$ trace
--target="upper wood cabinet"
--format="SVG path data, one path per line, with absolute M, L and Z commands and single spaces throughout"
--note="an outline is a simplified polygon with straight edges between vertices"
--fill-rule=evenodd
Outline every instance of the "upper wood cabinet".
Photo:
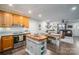
M 20 16 L 16 15 L 13 15 L 13 24 L 15 25 L 19 25 L 20 23 L 19 24 L 20 20 Z
M 8 26 L 12 26 L 13 22 L 13 18 L 12 14 L 8 13 L 4 13 L 4 22 L 5 26 L 10 27 Z
M 21 16 L 20 17 L 20 22 L 19 23 L 24 27 L 29 28 L 29 18 Z
M 7 27 L 11 26 L 13 21 L 12 14 L 10 13 L 8 13 L 0 11 L 0 26 L 3 27 Z
M 4 23 L 4 21 L 3 18 L 4 20 L 3 13 L 3 12 L 0 12 L 0 25 L 1 27 Z
M 29 19 L 25 17 L 24 18 L 24 22 L 23 20 L 24 27 L 30 28 L 29 27 Z
M 28 29 L 29 25 L 29 18 L 27 17 L 17 15 L 13 15 L 13 19 L 14 21 L 13 22 L 14 24 L 19 25 L 23 27 L 27 27 Z
M 19 25 L 25 27 L 27 27 L 28 29 L 29 25 L 29 18 L 24 16 L 14 14 L 5 12 L 0 11 L 0 26 L 1 26 L 5 27 L 3 26 L 7 27 L 14 26 L 15 24 L 15 26 Z

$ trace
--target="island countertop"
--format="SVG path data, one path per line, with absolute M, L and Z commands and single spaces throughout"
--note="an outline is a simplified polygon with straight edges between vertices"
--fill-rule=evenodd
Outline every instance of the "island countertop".
M 54 34 L 47 34 L 45 35 L 52 38 L 56 38 L 60 39 L 62 37 L 60 36 L 62 35 L 58 34 L 52 33 Z
M 46 40 L 47 36 L 43 35 L 38 35 L 28 34 L 27 37 L 32 38 L 34 40 L 40 41 L 45 40 Z

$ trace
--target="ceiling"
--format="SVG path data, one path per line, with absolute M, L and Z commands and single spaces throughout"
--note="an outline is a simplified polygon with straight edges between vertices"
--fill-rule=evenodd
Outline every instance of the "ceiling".
M 13 6 L 9 6 L 8 4 L 0 4 L 0 9 L 6 10 L 11 12 L 14 11 L 18 12 L 24 15 L 29 16 L 34 19 L 37 20 L 46 20 L 59 21 L 63 19 L 66 20 L 79 20 L 79 5 L 77 4 L 13 4 Z M 75 6 L 78 8 L 74 11 L 73 11 L 70 9 L 74 6 Z M 30 15 L 28 12 L 30 9 L 32 12 Z M 42 14 L 42 17 L 38 17 L 38 14 Z

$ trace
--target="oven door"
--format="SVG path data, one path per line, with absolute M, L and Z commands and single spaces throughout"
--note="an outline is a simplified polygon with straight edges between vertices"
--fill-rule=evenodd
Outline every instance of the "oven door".
M 19 41 L 19 36 L 18 35 L 14 35 L 14 43 L 18 43 Z
M 66 30 L 66 36 L 72 37 L 72 30 Z

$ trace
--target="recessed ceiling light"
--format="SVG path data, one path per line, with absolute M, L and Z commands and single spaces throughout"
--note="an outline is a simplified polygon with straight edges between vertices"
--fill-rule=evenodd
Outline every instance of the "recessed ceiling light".
M 73 8 L 72 6 L 72 11 L 76 10 L 77 8 L 75 5 Z
M 30 10 L 27 12 L 30 14 L 33 12 Z
M 38 17 L 42 17 L 42 14 L 39 14 Z
M 13 6 L 13 4 L 9 4 L 9 6 Z

